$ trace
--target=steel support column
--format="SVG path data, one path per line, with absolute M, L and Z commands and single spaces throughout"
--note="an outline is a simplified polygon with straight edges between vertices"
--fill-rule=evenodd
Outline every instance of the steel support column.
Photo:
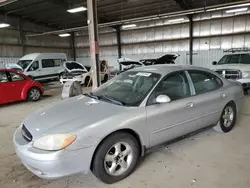
M 76 53 L 75 40 L 75 32 L 72 32 L 71 35 L 71 41 L 70 41 L 72 53 L 73 60 L 76 61 Z
M 100 71 L 99 54 L 98 29 L 97 10 L 97 4 L 96 0 L 87 0 L 88 19 L 88 28 L 89 34 L 90 48 L 90 52 L 92 68 L 92 89 L 95 89 L 100 86 Z
M 115 27 L 116 31 L 117 42 L 118 54 L 118 58 L 121 58 L 122 54 L 121 49 L 121 33 L 120 26 L 117 26 Z M 122 68 L 122 67 L 120 64 L 119 67 L 120 71 Z
M 189 20 L 189 62 L 191 66 L 193 63 L 193 15 L 190 15 L 188 16 Z
M 18 21 L 18 26 L 20 39 L 21 49 L 22 56 L 24 56 L 26 53 L 26 45 L 25 47 L 26 43 L 26 39 L 25 34 L 23 31 L 22 26 L 22 22 L 20 18 Z

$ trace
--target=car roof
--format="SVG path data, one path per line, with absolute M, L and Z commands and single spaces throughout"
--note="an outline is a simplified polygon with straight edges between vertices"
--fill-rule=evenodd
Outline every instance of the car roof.
M 129 70 L 130 71 L 140 71 L 151 72 L 160 74 L 165 75 L 172 72 L 176 71 L 187 70 L 198 70 L 210 72 L 212 71 L 206 68 L 190 65 L 185 65 L 167 64 L 158 64 L 160 65 L 156 65 L 144 66 L 140 67 Z

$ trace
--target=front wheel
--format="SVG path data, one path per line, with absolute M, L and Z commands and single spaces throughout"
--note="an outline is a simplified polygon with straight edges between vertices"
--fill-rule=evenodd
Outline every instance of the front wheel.
M 112 184 L 125 178 L 130 175 L 135 168 L 139 157 L 139 145 L 136 139 L 132 135 L 125 133 L 115 133 L 104 140 L 98 148 L 96 153 L 93 159 L 92 166 L 92 171 L 95 176 L 103 182 L 108 184 Z
M 32 87 L 28 92 L 28 100 L 33 101 L 38 101 L 39 100 L 41 96 L 41 92 L 40 89 L 36 88 L 37 87 Z
M 234 103 L 230 102 L 224 108 L 219 121 L 217 126 L 214 128 L 219 130 L 218 131 L 226 133 L 230 132 L 232 130 L 236 123 L 236 115 L 237 117 L 236 107 Z

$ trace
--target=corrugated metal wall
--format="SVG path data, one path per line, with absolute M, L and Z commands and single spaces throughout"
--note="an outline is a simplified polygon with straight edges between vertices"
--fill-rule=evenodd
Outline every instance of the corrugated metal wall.
M 220 11 L 216 12 L 211 12 L 194 15 L 194 29 L 193 33 L 194 37 L 194 55 L 193 60 L 195 65 L 210 67 L 212 61 L 221 59 L 223 53 L 223 49 L 246 47 L 250 47 L 250 12 L 233 14 L 226 14 L 225 11 Z M 177 62 L 179 64 L 189 64 L 189 25 L 187 17 L 182 23 L 173 24 L 167 19 L 156 20 L 137 23 L 136 29 L 130 30 L 124 30 L 121 32 L 122 52 L 122 56 L 124 56 L 138 60 L 144 58 L 159 57 L 169 52 L 176 52 L 181 55 Z M 26 53 L 39 52 L 65 52 L 71 59 L 70 38 L 61 38 L 55 35 L 53 36 L 44 36 L 31 38 L 27 38 L 26 43 Z M 100 55 L 101 59 L 107 59 L 110 65 L 118 66 L 116 59 L 118 55 L 116 34 L 113 28 L 107 27 L 99 29 L 100 34 L 99 38 L 100 42 Z M 1 59 L 7 61 L 7 57 L 14 58 L 18 58 L 22 56 L 19 32 L 14 30 L 0 29 L 0 56 L 5 58 Z M 86 30 L 75 33 L 76 52 L 77 60 L 84 64 L 89 64 L 89 44 L 88 31 Z M 22 26 L 26 29 L 33 27 L 37 31 L 45 29 L 30 23 L 26 23 Z

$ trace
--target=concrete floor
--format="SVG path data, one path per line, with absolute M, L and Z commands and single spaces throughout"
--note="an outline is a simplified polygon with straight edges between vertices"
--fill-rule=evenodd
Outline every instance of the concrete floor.
M 12 142 L 12 136 L 17 126 L 18 127 L 25 116 L 37 109 L 53 102 L 60 100 L 61 85 L 57 84 L 47 84 L 45 95 L 41 101 L 35 103 L 29 102 L 23 102 L 6 105 L 0 107 L 0 188 L 7 188 L 76 188 L 111 188 L 115 187 L 124 188 L 138 188 L 142 187 L 159 188 L 191 188 L 250 188 L 250 149 L 249 145 L 250 141 L 250 97 L 246 97 L 237 125 L 233 131 L 227 134 L 218 133 L 210 129 L 181 141 L 172 144 L 168 146 L 163 146 L 157 149 L 153 152 L 145 156 L 133 174 L 124 180 L 112 185 L 106 185 L 100 182 L 90 173 L 87 175 L 77 175 L 70 177 L 53 181 L 42 180 L 30 173 L 21 163 L 15 154 Z

